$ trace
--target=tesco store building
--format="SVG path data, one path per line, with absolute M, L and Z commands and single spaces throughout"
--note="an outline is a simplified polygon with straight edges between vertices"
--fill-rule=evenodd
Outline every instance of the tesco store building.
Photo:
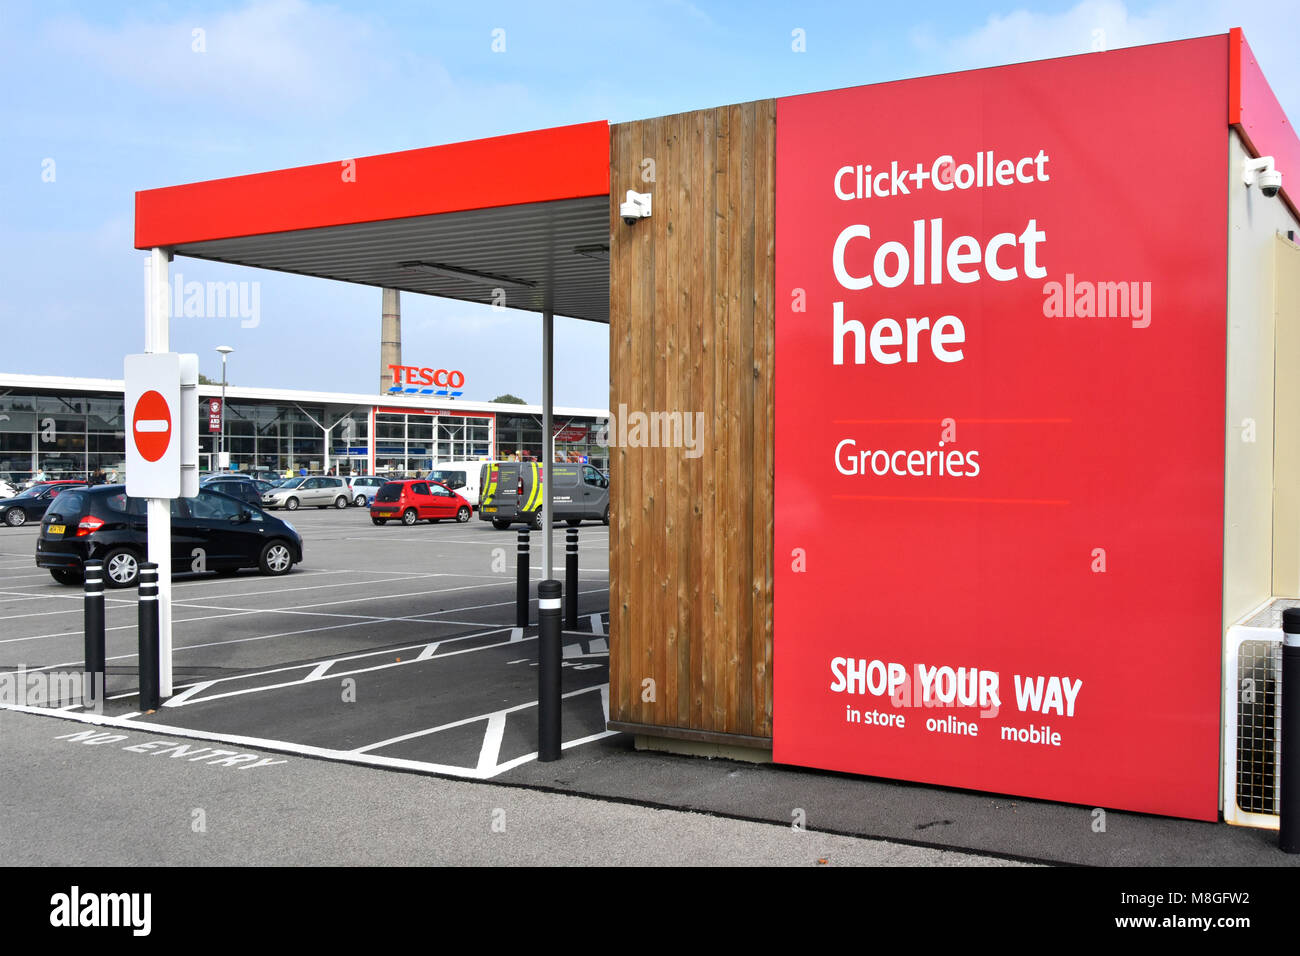
M 227 386 L 224 443 L 233 470 L 351 474 L 398 475 L 426 472 L 437 462 L 516 457 L 541 460 L 543 445 L 540 409 L 536 406 L 477 402 L 414 394 L 371 395 Z M 126 473 L 122 381 L 0 373 L 0 479 L 20 484 L 42 470 L 47 478 L 84 477 L 98 471 Z M 608 466 L 608 448 L 602 444 L 607 412 L 595 409 L 556 408 L 555 449 L 564 460 L 586 461 L 605 471 Z M 218 470 L 220 413 L 200 423 L 200 461 L 205 470 Z M 200 385 L 200 412 L 221 397 L 221 386 Z
M 696 451 L 620 440 L 611 446 L 609 727 L 661 746 L 755 755 L 788 764 L 1183 817 L 1269 823 L 1276 810 L 1276 599 L 1300 598 L 1300 379 L 1290 373 L 1300 352 L 1300 145 L 1239 29 L 1225 35 L 712 108 L 614 125 L 598 122 L 357 159 L 355 181 L 340 183 L 339 162 L 138 192 L 135 242 L 164 274 L 173 254 L 487 302 L 474 277 L 509 276 L 548 334 L 552 312 L 610 324 L 611 411 L 701 415 Z M 357 419 L 381 450 L 400 426 L 369 407 Z M 459 406 L 472 451 L 485 436 Z M 241 454 L 262 454 L 249 419 Z M 406 411 L 404 461 L 410 466 L 412 410 Z

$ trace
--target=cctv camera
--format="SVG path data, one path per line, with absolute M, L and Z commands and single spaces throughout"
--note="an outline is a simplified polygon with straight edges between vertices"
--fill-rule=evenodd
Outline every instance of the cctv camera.
M 634 225 L 639 219 L 651 217 L 651 194 L 647 193 L 641 194 L 629 189 L 626 194 L 626 201 L 620 205 L 620 215 L 626 225 Z
M 1258 180 L 1261 192 L 1265 197 L 1273 197 L 1277 195 L 1280 190 L 1281 182 L 1281 173 L 1275 170 L 1267 170 L 1259 174 Z
M 1275 197 L 1280 190 L 1282 178 L 1281 173 L 1275 169 L 1273 157 L 1268 156 L 1250 160 L 1246 160 L 1243 165 L 1243 182 L 1249 187 L 1257 182 L 1263 195 L 1269 198 Z

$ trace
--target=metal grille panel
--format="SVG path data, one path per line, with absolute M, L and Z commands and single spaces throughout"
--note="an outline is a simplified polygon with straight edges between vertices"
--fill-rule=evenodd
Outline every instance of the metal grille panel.
M 1278 814 L 1279 771 L 1281 662 L 1281 643 L 1274 641 L 1247 640 L 1242 642 L 1238 651 L 1237 681 L 1236 754 L 1236 802 L 1241 809 L 1250 813 Z

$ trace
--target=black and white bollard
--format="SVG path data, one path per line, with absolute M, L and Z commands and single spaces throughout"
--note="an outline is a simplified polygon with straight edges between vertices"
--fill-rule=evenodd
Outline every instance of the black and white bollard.
M 1300 853 L 1300 607 L 1283 610 L 1283 637 L 1281 673 L 1280 798 L 1279 848 L 1286 853 Z
M 525 528 L 518 531 L 517 556 L 517 578 L 516 627 L 528 627 L 530 590 L 529 549 L 529 529 Z
M 538 588 L 540 629 L 538 646 L 539 660 L 539 686 L 538 707 L 539 729 L 538 759 L 543 762 L 559 760 L 561 755 L 561 682 L 562 650 L 560 621 L 561 609 L 561 585 L 557 580 L 541 581 Z
M 571 528 L 566 531 L 566 568 L 564 602 L 564 628 L 570 631 L 577 630 L 578 576 L 578 529 Z
M 101 705 L 105 684 L 105 601 L 102 560 L 86 560 L 83 570 L 84 605 L 84 667 L 90 698 L 83 691 L 83 704 L 88 707 Z
M 139 706 L 142 711 L 156 710 L 160 707 L 159 655 L 158 567 L 156 563 L 146 562 L 140 564 L 138 576 L 139 690 Z

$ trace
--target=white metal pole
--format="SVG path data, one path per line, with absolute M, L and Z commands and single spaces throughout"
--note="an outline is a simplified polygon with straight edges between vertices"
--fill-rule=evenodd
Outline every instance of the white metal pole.
M 147 538 L 148 560 L 158 566 L 159 694 L 164 699 L 173 694 L 172 656 L 171 505 L 170 500 L 150 498 L 147 502 Z M 169 264 L 172 255 L 163 248 L 152 248 L 150 261 L 151 269 L 150 307 L 146 325 L 145 348 L 146 353 L 166 353 L 169 349 L 169 313 L 170 309 Z
M 542 580 L 551 580 L 553 564 L 552 519 L 552 492 L 554 485 L 552 474 L 554 461 L 553 412 L 553 312 L 548 308 L 543 314 L 543 499 L 543 571 Z
M 225 450 L 225 428 L 226 406 L 227 360 L 227 353 L 222 351 L 222 375 L 221 409 L 219 435 L 218 466 L 217 470 L 221 469 Z

